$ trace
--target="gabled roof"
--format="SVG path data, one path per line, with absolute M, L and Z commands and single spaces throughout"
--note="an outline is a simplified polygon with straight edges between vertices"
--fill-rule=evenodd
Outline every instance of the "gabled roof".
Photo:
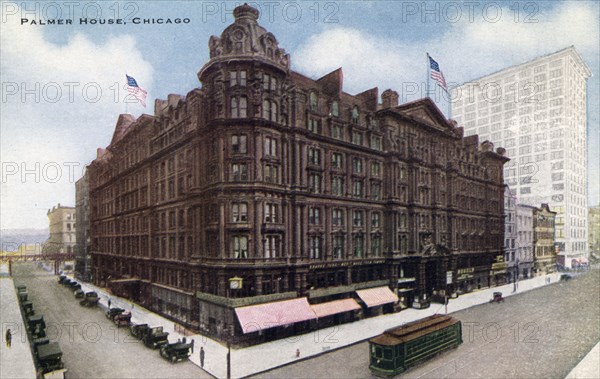
M 126 133 L 129 127 L 136 121 L 135 117 L 129 114 L 120 114 L 116 125 L 110 145 L 113 145 L 121 139 Z

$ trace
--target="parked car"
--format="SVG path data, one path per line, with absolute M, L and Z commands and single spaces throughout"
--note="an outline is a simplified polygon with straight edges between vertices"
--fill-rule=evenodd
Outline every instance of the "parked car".
M 493 293 L 493 297 L 490 301 L 490 303 L 497 303 L 504 302 L 504 299 L 501 292 L 495 292 Z
M 180 341 L 172 344 L 164 344 L 160 349 L 160 355 L 172 363 L 188 359 L 191 354 L 190 350 L 191 350 L 192 343 L 184 343 Z

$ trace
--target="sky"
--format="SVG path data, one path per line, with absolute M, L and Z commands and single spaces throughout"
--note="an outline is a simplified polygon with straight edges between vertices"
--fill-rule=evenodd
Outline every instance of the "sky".
M 86 165 L 96 157 L 96 149 L 109 145 L 119 113 L 152 114 L 154 98 L 164 99 L 171 93 L 184 95 L 200 85 L 196 74 L 209 59 L 208 42 L 210 35 L 219 35 L 233 20 L 232 9 L 241 2 L 215 1 L 97 1 L 15 2 L 1 1 L 0 45 L 1 53 L 0 153 L 1 167 L 0 198 L 0 229 L 48 227 L 47 210 L 58 204 L 75 206 L 75 181 L 80 178 Z M 380 93 L 389 88 L 399 92 L 402 103 L 426 96 L 426 52 L 437 61 L 449 84 L 459 84 L 567 47 L 574 45 L 592 72 L 588 85 L 588 205 L 598 205 L 600 198 L 600 9 L 598 1 L 331 1 L 315 2 L 287 1 L 249 2 L 261 12 L 259 23 L 275 35 L 279 43 L 291 56 L 292 69 L 316 79 L 342 66 L 344 74 L 344 90 L 352 95 L 377 86 Z M 125 74 L 133 76 L 148 93 L 147 106 L 125 101 L 126 85 Z M 173 23 L 145 24 L 143 20 L 158 20 Z M 447 113 L 445 100 L 440 99 L 438 105 Z

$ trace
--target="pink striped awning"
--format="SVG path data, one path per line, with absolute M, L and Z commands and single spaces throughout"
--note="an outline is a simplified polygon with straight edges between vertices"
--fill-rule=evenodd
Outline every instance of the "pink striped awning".
M 357 310 L 361 309 L 360 305 L 353 299 L 343 299 L 317 304 L 311 305 L 312 309 L 318 318 L 320 318 L 349 311 Z
M 235 312 L 240 323 L 243 333 L 245 334 L 271 328 L 309 320 L 316 319 L 316 315 L 311 308 L 306 298 L 299 298 L 236 308 Z
M 396 294 L 395 294 L 386 286 L 382 286 L 384 287 L 379 287 L 361 290 L 357 290 L 356 293 L 360 298 L 369 308 L 380 305 L 396 302 L 399 300 Z

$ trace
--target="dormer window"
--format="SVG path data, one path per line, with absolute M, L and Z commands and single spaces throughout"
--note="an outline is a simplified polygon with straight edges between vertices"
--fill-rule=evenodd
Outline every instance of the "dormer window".
M 337 101 L 333 101 L 331 105 L 331 115 L 335 117 L 338 117 L 339 115 L 339 104 Z
M 309 108 L 311 112 L 317 112 L 318 100 L 316 93 L 313 91 L 311 91 L 309 97 Z
M 351 121 L 356 124 L 359 122 L 359 110 L 357 106 L 355 106 L 352 108 L 351 115 Z

